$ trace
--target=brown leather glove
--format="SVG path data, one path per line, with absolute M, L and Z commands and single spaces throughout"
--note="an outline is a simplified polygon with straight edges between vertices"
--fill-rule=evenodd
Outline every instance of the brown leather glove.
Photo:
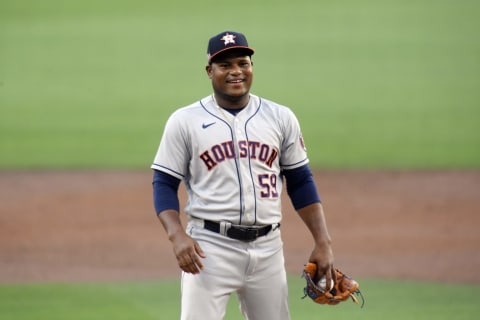
M 339 270 L 335 268 L 336 275 L 336 279 L 332 288 L 328 291 L 318 286 L 313 280 L 316 274 L 317 268 L 316 264 L 312 263 L 307 263 L 304 268 L 303 272 L 303 276 L 306 280 L 306 286 L 304 289 L 305 297 L 308 296 L 315 302 L 321 304 L 335 305 L 343 301 L 345 301 L 351 298 L 355 303 L 359 304 L 356 294 L 360 296 L 362 300 L 362 308 L 364 304 L 364 299 L 359 289 L 359 285 L 356 281 L 349 277 Z

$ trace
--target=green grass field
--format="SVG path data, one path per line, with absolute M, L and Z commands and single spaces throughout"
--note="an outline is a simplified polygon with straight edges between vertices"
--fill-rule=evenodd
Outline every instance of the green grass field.
M 480 3 L 475 1 L 424 0 L 388 1 L 244 1 L 240 4 L 207 0 L 202 2 L 130 1 L 15 1 L 9 0 L 0 2 L 0 168 L 149 168 L 166 120 L 171 111 L 205 96 L 212 91 L 204 71 L 206 43 L 209 37 L 223 29 L 236 29 L 246 33 L 252 46 L 256 47 L 254 93 L 292 107 L 300 118 L 313 166 L 329 168 L 480 168 L 480 43 L 477 32 L 480 28 Z
M 177 281 L 168 280 L 144 283 L 62 284 L 10 285 L 0 285 L 0 315 L 2 319 L 73 320 L 136 319 L 134 320 L 179 319 L 179 286 Z M 306 299 L 302 299 L 304 281 L 299 277 L 289 276 L 290 289 L 289 293 L 292 319 L 299 320 L 306 319 L 351 319 L 388 320 L 413 319 L 420 320 L 441 319 L 476 319 L 480 311 L 480 306 L 476 301 L 477 286 L 371 280 L 361 280 L 365 303 L 363 308 L 349 302 L 334 307 L 317 305 Z M 236 298 L 232 295 L 225 320 L 243 319 L 238 309 Z

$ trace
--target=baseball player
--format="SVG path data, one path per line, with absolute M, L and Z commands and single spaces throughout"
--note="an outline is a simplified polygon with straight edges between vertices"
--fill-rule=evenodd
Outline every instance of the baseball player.
M 280 226 L 282 218 L 281 197 L 284 181 L 290 200 L 312 235 L 315 244 L 308 260 L 318 266 L 316 280 L 325 275 L 328 284 L 334 275 L 332 249 L 323 211 L 310 168 L 299 124 L 293 112 L 288 108 L 250 93 L 253 77 L 253 63 L 250 57 L 255 53 L 242 33 L 227 31 L 211 37 L 208 44 L 206 72 L 212 84 L 213 94 L 174 112 L 168 119 L 153 164 L 153 192 L 155 209 L 172 245 L 179 267 L 182 271 L 181 319 L 215 320 L 224 318 L 229 297 L 233 293 L 237 294 L 242 314 L 248 320 L 289 320 L 288 293 Z M 189 197 L 184 211 L 188 218 L 187 226 L 182 226 L 179 214 L 178 186 L 183 180 Z

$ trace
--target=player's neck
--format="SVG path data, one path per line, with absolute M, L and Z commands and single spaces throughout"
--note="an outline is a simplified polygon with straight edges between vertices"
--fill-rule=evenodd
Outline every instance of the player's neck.
M 225 110 L 234 116 L 235 116 L 246 107 L 242 107 L 244 108 L 221 108 Z

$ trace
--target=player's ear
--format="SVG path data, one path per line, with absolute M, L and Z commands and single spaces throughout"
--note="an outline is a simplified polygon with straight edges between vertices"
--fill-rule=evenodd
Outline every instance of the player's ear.
M 209 78 L 211 79 L 212 77 L 212 67 L 209 63 L 209 65 L 206 65 L 205 69 Z

